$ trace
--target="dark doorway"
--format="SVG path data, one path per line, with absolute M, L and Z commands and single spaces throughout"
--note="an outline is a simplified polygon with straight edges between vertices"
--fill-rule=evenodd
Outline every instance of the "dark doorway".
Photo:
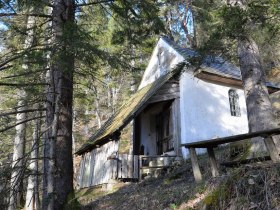
M 156 115 L 156 123 L 157 143 L 157 154 L 160 155 L 166 152 L 168 152 L 174 150 L 173 133 L 172 111 L 172 108 L 171 103 L 168 103 L 163 109 L 163 111 Z

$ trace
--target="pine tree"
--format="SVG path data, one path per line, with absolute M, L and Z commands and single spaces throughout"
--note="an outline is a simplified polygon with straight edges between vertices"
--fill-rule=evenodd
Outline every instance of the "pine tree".
M 121 86 L 116 82 L 124 79 L 114 77 L 125 69 L 132 72 L 138 67 L 130 67 L 131 61 L 126 62 L 131 52 L 129 48 L 133 45 L 137 53 L 133 53 L 130 59 L 141 58 L 144 47 L 138 49 L 147 38 L 154 41 L 153 33 L 158 33 L 162 25 L 160 20 L 157 16 L 158 10 L 152 1 L 123 1 L 95 3 L 97 2 L 79 3 L 70 0 L 48 1 L 43 0 L 35 1 L 18 0 L 18 1 L 6 1 L 4 10 L 0 12 L 1 19 L 7 24 L 11 39 L 4 42 L 8 53 L 1 58 L 0 67 L 7 74 L 10 79 L 1 85 L 6 87 L 15 88 L 23 87 L 29 93 L 26 103 L 26 112 L 35 113 L 40 110 L 34 109 L 34 104 L 44 104 L 43 114 L 45 118 L 43 125 L 43 170 L 43 196 L 42 205 L 43 209 L 62 209 L 73 196 L 72 134 L 73 112 L 73 98 L 74 82 L 79 83 L 80 76 L 88 73 L 94 77 L 88 78 L 85 84 L 95 83 L 98 77 L 94 76 L 99 74 L 96 69 L 102 66 L 102 80 L 109 81 L 106 85 L 109 93 L 108 104 L 112 104 L 112 111 L 117 104 L 116 96 Z M 82 15 L 88 16 L 97 6 L 102 11 L 103 19 L 110 19 L 115 22 L 109 37 L 110 43 L 106 45 L 104 40 L 97 36 L 99 30 L 95 29 L 91 34 L 84 28 L 76 24 L 74 12 L 78 12 L 76 17 L 79 21 Z M 34 17 L 36 21 L 34 39 L 31 47 L 24 49 L 12 40 L 21 40 L 30 30 L 22 26 L 22 21 L 28 17 Z M 24 72 L 18 70 L 28 58 L 28 71 Z M 36 151 L 31 148 L 31 151 L 24 154 L 36 158 Z M 30 114 L 26 123 L 40 118 Z M 96 87 L 92 87 L 95 98 L 101 91 Z M 37 8 L 32 13 L 28 8 Z M 6 131 L 13 125 L 1 130 Z M 27 135 L 31 136 L 30 128 Z M 11 78 L 18 78 L 12 82 Z M 51 13 L 46 12 L 51 8 Z M 34 133 L 34 141 L 37 139 Z M 151 41 L 146 42 L 149 46 Z M 96 113 L 100 112 L 97 107 Z M 34 125 L 36 130 L 36 123 L 29 126 Z M 33 180 L 32 174 L 29 178 Z M 123 71 L 122 75 L 127 74 Z
M 203 40 L 204 44 L 202 44 L 200 50 L 201 54 L 223 55 L 228 58 L 232 58 L 237 63 L 239 63 L 245 92 L 250 132 L 269 129 L 277 127 L 277 123 L 274 118 L 266 84 L 265 74 L 258 46 L 254 38 L 259 34 L 254 31 L 260 31 L 264 33 L 269 27 L 269 31 L 275 31 L 270 40 L 261 40 L 268 46 L 270 41 L 279 36 L 279 22 L 277 9 L 280 4 L 276 1 L 272 1 L 268 0 L 264 2 L 252 1 L 242 2 L 244 1 L 227 1 L 228 4 L 220 4 L 216 1 L 212 1 L 203 6 L 199 0 L 196 6 L 203 7 L 201 14 L 208 18 L 206 23 L 200 19 L 200 25 L 207 35 Z M 279 153 L 272 139 L 267 138 L 265 141 L 266 146 L 274 162 L 279 162 Z M 231 49 L 236 49 L 237 53 Z M 253 147 L 257 144 L 254 142 Z

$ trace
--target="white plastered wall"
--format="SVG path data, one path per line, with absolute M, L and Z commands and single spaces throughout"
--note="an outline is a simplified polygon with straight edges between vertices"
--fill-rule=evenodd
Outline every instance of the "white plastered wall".
M 221 85 L 210 83 L 193 77 L 192 73 L 184 72 L 180 79 L 180 89 L 181 135 L 181 142 L 186 143 L 215 138 L 240 134 L 248 132 L 248 124 L 246 106 L 244 92 L 243 90 Z M 236 90 L 239 96 L 239 100 L 241 112 L 241 117 L 231 116 L 228 93 L 230 89 Z M 182 148 L 183 157 L 187 157 L 188 153 L 186 149 Z

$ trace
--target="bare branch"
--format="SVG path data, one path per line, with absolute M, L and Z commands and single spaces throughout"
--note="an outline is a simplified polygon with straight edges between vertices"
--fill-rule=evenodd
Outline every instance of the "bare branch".
M 0 17 L 4 17 L 15 16 L 26 16 L 41 17 L 48 18 L 52 18 L 52 17 L 51 15 L 41 14 L 31 14 L 25 13 L 27 14 L 21 13 L 0 13 Z
M 47 83 L 4 83 L 0 82 L 0 86 L 4 86 L 19 87 L 34 86 L 38 86 L 43 85 L 41 86 L 46 85 L 50 85 Z
M 29 122 L 30 121 L 42 118 L 46 117 L 44 116 L 39 116 L 41 117 L 36 117 L 25 120 L 15 124 L 2 129 L 0 129 L 0 133 L 3 132 L 4 132 L 17 126 L 18 125 Z
M 19 111 L 9 112 L 1 114 L 0 113 L 0 117 L 12 115 L 23 113 L 26 113 L 40 111 L 44 111 L 47 109 L 42 108 L 40 109 L 28 109 Z
M 8 69 L 14 66 L 12 65 L 6 65 L 8 66 L 1 67 L 0 70 L 1 71 Z
M 4 67 L 5 65 L 21 57 L 21 55 L 18 55 L 14 56 L 6 60 L 1 63 L 0 64 L 0 68 Z
M 104 3 L 107 3 L 114 2 L 114 0 L 101 0 L 99 1 L 87 3 L 76 4 L 76 7 L 88 6 L 93 5 Z
M 34 71 L 24 72 L 26 73 L 12 75 L 0 78 L 1 79 L 8 79 L 22 76 L 26 76 L 32 74 L 44 71 L 47 71 L 48 69 L 47 67 L 46 69 L 42 69 Z M 1 67 L 0 70 L 1 72 Z

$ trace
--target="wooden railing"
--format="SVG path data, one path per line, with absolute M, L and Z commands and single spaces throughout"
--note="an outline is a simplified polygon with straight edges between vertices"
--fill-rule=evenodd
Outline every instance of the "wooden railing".
M 154 156 L 144 155 L 137 155 L 119 154 L 117 159 L 117 175 L 118 179 L 137 179 L 141 180 L 142 179 L 144 174 L 147 173 L 151 174 L 153 176 L 156 171 L 156 170 L 170 167 L 172 163 L 176 158 L 178 156 L 170 156 L 158 155 Z
M 209 139 L 211 140 L 193 142 L 191 143 L 181 144 L 181 146 L 187 148 L 189 151 L 190 156 L 191 160 L 194 177 L 197 183 L 198 182 L 202 181 L 202 176 L 198 161 L 198 160 L 195 148 L 206 148 L 209 159 L 209 161 L 211 169 L 212 176 L 215 177 L 219 175 L 218 165 L 213 148 L 218 147 L 216 146 L 228 143 L 242 141 L 250 138 L 259 137 L 263 137 L 267 141 L 269 137 L 272 142 L 271 136 L 278 135 L 280 134 L 280 128 L 276 128 L 278 129 L 273 129 L 269 130 L 254 132 L 226 137 L 221 138 Z M 273 162 L 280 162 L 279 153 L 279 151 L 275 151 L 271 152 L 271 148 L 267 148 L 270 152 L 270 157 Z M 268 147 L 267 143 L 266 146 Z
M 170 167 L 172 163 L 176 158 L 178 156 L 174 156 L 168 155 L 169 156 L 159 155 L 154 156 L 144 155 L 140 155 L 139 158 L 139 180 L 141 180 L 142 179 L 144 174 L 147 172 L 154 176 L 154 175 L 156 175 L 151 173 L 156 173 L 156 170 Z

